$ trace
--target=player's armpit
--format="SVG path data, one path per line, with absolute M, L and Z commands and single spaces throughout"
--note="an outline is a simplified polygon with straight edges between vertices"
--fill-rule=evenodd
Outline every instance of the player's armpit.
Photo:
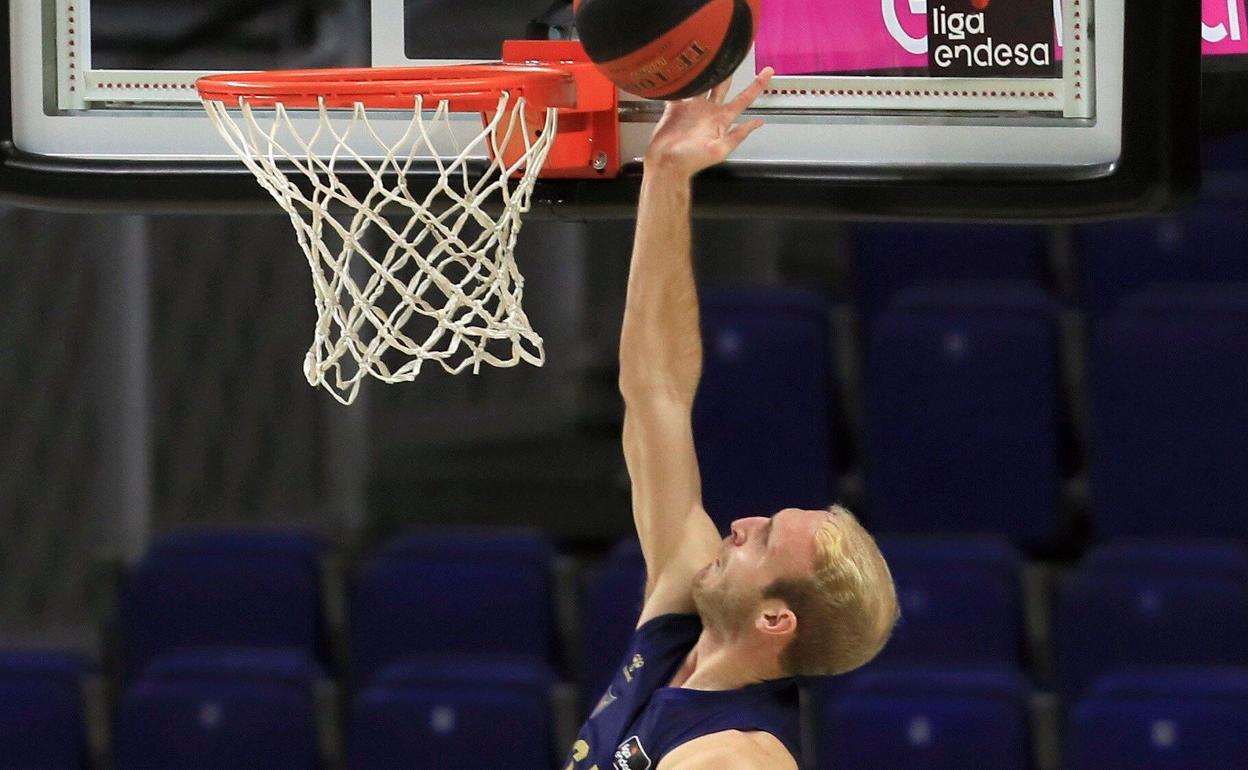
M 644 604 L 637 622 L 638 627 L 652 618 L 671 613 L 686 614 L 696 612 L 693 597 L 693 585 L 698 571 L 715 560 L 719 544 L 718 533 L 707 515 L 700 511 L 686 518 L 683 535 L 678 538 L 683 544 L 677 548 L 677 554 L 659 570 L 653 571 L 648 570 Z

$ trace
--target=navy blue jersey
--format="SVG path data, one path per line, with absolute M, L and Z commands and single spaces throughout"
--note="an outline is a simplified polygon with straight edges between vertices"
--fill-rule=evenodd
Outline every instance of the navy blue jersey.
M 799 727 L 797 686 L 793 679 L 772 680 L 732 690 L 708 691 L 668 686 L 698 639 L 702 629 L 698 615 L 667 614 L 649 620 L 634 633 L 624 657 L 609 686 L 582 727 L 568 757 L 565 770 L 654 770 L 666 754 L 694 738 L 725 730 L 766 731 L 782 741 L 794 757 L 798 756 Z

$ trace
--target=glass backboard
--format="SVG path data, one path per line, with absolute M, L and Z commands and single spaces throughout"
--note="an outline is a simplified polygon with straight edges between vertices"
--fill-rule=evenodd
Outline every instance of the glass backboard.
M 724 166 L 704 176 L 700 202 L 727 213 L 761 206 L 802 216 L 1093 216 L 1162 206 L 1194 187 L 1199 46 L 1194 33 L 1200 9 L 1176 0 L 765 0 L 756 45 L 733 78 L 742 85 L 765 65 L 778 71 L 771 88 L 755 105 L 766 122 Z M 259 4 L 222 0 L 183 6 L 140 0 L 8 0 L 11 120 L 0 186 L 13 199 L 75 205 L 198 208 L 217 204 L 237 207 L 260 198 L 204 116 L 193 85 L 196 77 L 213 72 L 302 67 L 407 65 L 496 59 L 506 38 L 574 36 L 568 4 L 546 0 L 465 3 L 461 0 L 289 0 Z M 641 156 L 662 104 L 625 97 L 621 106 L 621 153 L 627 173 L 616 181 L 542 184 L 537 215 L 624 216 L 631 208 Z M 478 130 L 479 117 L 464 115 L 463 131 Z M 1187 41 L 1169 31 L 1192 28 Z

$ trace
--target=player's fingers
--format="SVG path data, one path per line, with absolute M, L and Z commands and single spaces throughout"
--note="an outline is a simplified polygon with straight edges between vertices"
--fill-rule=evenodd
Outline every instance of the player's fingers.
M 709 101 L 719 104 L 724 102 L 731 84 L 731 78 L 727 78 L 715 86 L 708 94 Z
M 766 88 L 775 72 L 771 67 L 766 67 L 743 91 L 728 104 L 734 114 L 739 114 L 749 107 Z
M 727 145 L 730 151 L 733 150 L 743 142 L 747 137 L 764 124 L 764 121 L 760 119 L 756 119 L 734 126 L 725 134 L 723 140 Z

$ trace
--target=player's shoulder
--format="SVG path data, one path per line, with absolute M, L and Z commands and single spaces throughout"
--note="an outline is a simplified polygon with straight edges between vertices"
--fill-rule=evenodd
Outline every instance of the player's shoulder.
M 745 770 L 797 770 L 797 765 L 793 757 L 781 741 L 772 734 L 761 731 L 748 731 L 728 730 L 702 736 L 679 746 L 664 757 L 656 770 L 715 770 L 726 768 Z

